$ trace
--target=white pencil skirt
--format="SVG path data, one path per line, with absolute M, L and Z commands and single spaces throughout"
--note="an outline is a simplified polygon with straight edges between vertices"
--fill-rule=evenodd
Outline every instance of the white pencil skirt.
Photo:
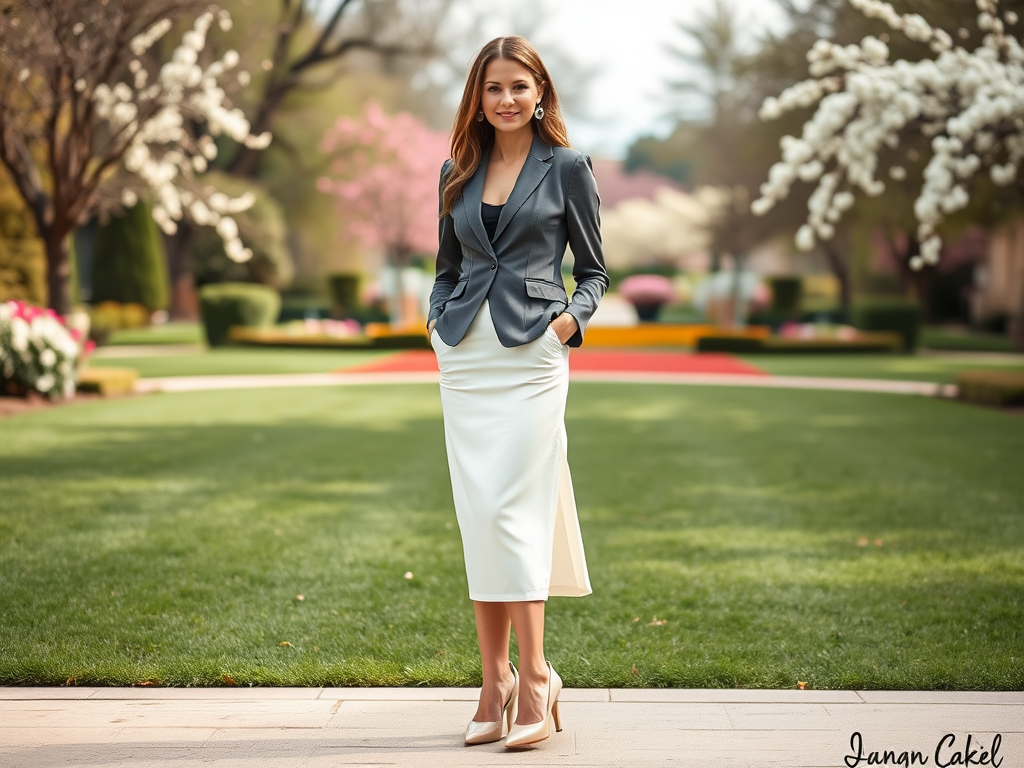
M 465 337 L 456 347 L 447 346 L 435 331 L 430 337 L 441 369 L 441 397 L 448 460 L 457 518 L 462 538 L 471 600 L 497 602 L 546 600 L 550 596 L 584 596 L 591 591 L 567 458 L 567 443 L 564 416 L 568 384 L 568 350 L 550 327 L 538 340 L 508 349 L 498 342 L 486 300 Z

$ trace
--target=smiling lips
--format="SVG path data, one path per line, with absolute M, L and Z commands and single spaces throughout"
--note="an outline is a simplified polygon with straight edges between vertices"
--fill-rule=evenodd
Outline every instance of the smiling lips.
M 516 112 L 499 112 L 498 115 L 506 119 L 513 119 L 520 113 Z

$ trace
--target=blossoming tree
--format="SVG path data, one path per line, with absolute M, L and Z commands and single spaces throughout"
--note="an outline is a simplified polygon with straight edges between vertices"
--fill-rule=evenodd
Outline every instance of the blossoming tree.
M 924 167 L 922 185 L 913 207 L 920 250 L 909 262 L 915 271 L 938 262 L 942 245 L 939 228 L 949 216 L 968 207 L 978 174 L 986 172 L 995 185 L 1022 187 L 1021 163 L 1024 159 L 1024 47 L 1007 29 L 1018 22 L 1016 12 L 1000 12 L 997 0 L 976 0 L 982 45 L 970 51 L 957 44 L 952 33 L 932 25 L 918 14 L 901 14 L 882 0 L 848 0 L 851 6 L 911 39 L 927 45 L 935 57 L 913 62 L 890 60 L 889 46 L 878 36 L 866 36 L 859 45 L 842 46 L 820 39 L 807 55 L 811 77 L 764 101 L 759 113 L 767 121 L 799 108 L 816 108 L 799 137 L 787 136 L 781 140 L 782 159 L 773 166 L 751 209 L 763 216 L 788 195 L 797 179 L 817 185 L 808 202 L 808 218 L 795 235 L 797 246 L 806 251 L 834 236 L 837 224 L 853 206 L 858 192 L 875 197 L 886 191 L 881 158 L 911 136 L 929 137 L 932 155 Z M 884 171 L 890 179 L 901 182 L 908 177 L 904 165 L 893 164 Z M 961 40 L 970 36 L 964 29 L 956 31 Z
M 320 191 L 335 196 L 346 235 L 368 247 L 383 249 L 389 266 L 397 270 L 407 265 L 413 253 L 432 253 L 437 247 L 438 176 L 442 164 L 449 154 L 449 143 L 446 133 L 432 130 L 409 112 L 387 116 L 378 103 L 371 100 L 358 119 L 340 118 L 328 132 L 321 145 L 321 150 L 334 156 L 329 167 L 333 177 L 323 176 L 316 182 Z M 393 312 L 398 311 L 401 302 L 396 300 L 392 302 Z M 392 320 L 399 324 L 403 318 L 396 316 Z
M 234 215 L 252 205 L 251 195 L 232 198 L 202 183 L 201 175 L 218 151 L 212 137 L 224 134 L 251 147 L 267 146 L 270 133 L 253 136 L 244 114 L 230 105 L 223 84 L 238 64 L 238 54 L 231 50 L 218 60 L 206 63 L 200 60 L 213 24 L 230 29 L 230 15 L 193 0 L 26 0 L 0 16 L 0 159 L 30 210 L 47 251 L 49 305 L 62 315 L 70 311 L 68 240 L 74 228 L 102 210 L 135 203 L 141 194 L 152 198 L 155 221 L 170 234 L 185 215 L 200 224 L 215 226 L 230 257 L 242 262 L 252 255 L 239 239 Z M 199 14 L 167 61 L 158 60 L 153 46 L 172 29 L 172 19 L 193 13 Z

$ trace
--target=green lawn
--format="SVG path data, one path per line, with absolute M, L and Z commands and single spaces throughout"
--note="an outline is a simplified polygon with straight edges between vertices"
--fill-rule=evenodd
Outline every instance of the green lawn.
M 222 347 L 191 352 L 169 353 L 157 350 L 152 354 L 123 357 L 92 357 L 88 364 L 93 367 L 133 368 L 143 377 L 293 373 L 315 373 L 335 371 L 375 360 L 393 353 L 385 351 L 345 351 L 310 349 L 285 349 L 238 347 Z
M 1019 417 L 928 398 L 827 392 L 579 383 L 572 386 L 567 418 L 573 470 L 595 595 L 584 599 L 553 599 L 548 608 L 548 655 L 569 686 L 788 687 L 926 689 L 1021 689 L 1024 684 L 1024 424 Z M 83 403 L 11 417 L 0 425 L 0 684 L 127 684 L 148 680 L 177 685 L 270 684 L 279 685 L 468 685 L 478 681 L 479 665 L 448 481 L 436 386 L 405 385 L 191 393 Z
M 1007 335 L 977 332 L 951 332 L 936 328 L 921 328 L 920 339 L 921 346 L 938 350 L 952 350 L 1013 353 L 1013 348 L 1010 340 Z
M 205 344 L 205 336 L 201 324 L 194 322 L 170 322 L 165 324 L 117 331 L 112 333 L 109 343 L 114 346 L 122 345 L 183 344 Z
M 920 381 L 954 382 L 958 371 L 981 369 L 1024 370 L 1024 354 L 997 358 L 966 353 L 949 352 L 937 355 L 804 354 L 800 355 L 767 354 L 739 356 L 745 361 L 775 375 L 869 378 Z
M 125 357 L 93 357 L 89 364 L 96 367 L 125 367 L 135 369 L 144 377 L 278 373 L 307 373 L 339 370 L 393 354 L 389 351 L 355 351 L 225 347 L 192 351 L 170 352 L 154 348 L 150 354 Z M 942 356 L 864 355 L 743 355 L 742 359 L 772 374 L 787 375 L 895 379 L 944 382 L 953 382 L 959 370 L 986 368 L 1024 370 L 1024 357 L 1009 357 L 1004 360 L 981 358 L 968 354 L 950 353 Z

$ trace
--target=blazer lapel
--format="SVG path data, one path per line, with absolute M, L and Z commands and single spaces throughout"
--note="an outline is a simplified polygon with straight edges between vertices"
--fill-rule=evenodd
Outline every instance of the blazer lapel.
M 483 224 L 481 210 L 482 194 L 490 152 L 490 147 L 484 149 L 476 171 L 464 188 L 461 197 L 461 203 L 464 215 L 482 250 L 493 258 L 496 258 L 496 254 Z
M 495 242 L 511 219 L 515 215 L 541 182 L 550 168 L 550 159 L 553 155 L 553 149 L 540 139 L 539 135 L 535 134 L 530 152 L 518 177 L 513 189 L 500 214 L 495 233 Z

